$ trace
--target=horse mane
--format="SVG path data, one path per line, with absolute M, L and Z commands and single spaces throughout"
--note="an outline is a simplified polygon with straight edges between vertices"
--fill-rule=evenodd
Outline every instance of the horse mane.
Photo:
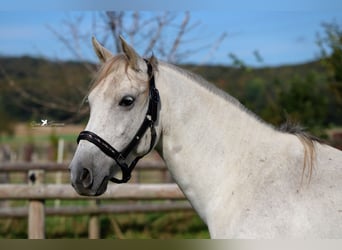
M 159 64 L 163 65 L 176 71 L 181 74 L 197 83 L 200 86 L 204 88 L 215 95 L 221 98 L 230 103 L 242 111 L 253 117 L 260 122 L 269 127 L 273 127 L 272 125 L 267 123 L 252 111 L 247 108 L 237 99 L 225 91 L 219 88 L 201 76 L 197 74 L 177 66 L 172 64 L 170 64 L 163 62 L 159 62 Z
M 173 69 L 189 78 L 193 80 L 201 86 L 205 88 L 209 91 L 231 103 L 236 106 L 242 111 L 252 116 L 265 125 L 270 127 L 281 132 L 292 134 L 298 137 L 302 144 L 304 148 L 304 157 L 302 175 L 301 179 L 301 183 L 303 183 L 304 177 L 307 171 L 308 182 L 310 183 L 316 159 L 316 155 L 315 142 L 324 143 L 322 140 L 316 137 L 309 133 L 301 126 L 297 123 L 292 121 L 289 119 L 278 128 L 276 128 L 272 125 L 267 123 L 254 113 L 241 104 L 237 99 L 208 82 L 207 80 L 196 74 L 178 67 L 174 65 L 166 63 L 160 63 L 172 69 Z
M 300 126 L 299 124 L 288 119 L 287 120 L 287 121 L 280 126 L 278 130 L 282 132 L 289 133 L 295 135 L 301 142 L 304 148 L 304 157 L 302 175 L 301 179 L 301 183 L 303 183 L 303 181 L 305 174 L 306 168 L 308 173 L 308 175 L 307 173 L 308 183 L 310 183 L 316 159 L 316 153 L 315 142 L 322 143 L 324 142 L 319 138 L 314 136 L 306 131 L 304 127 Z

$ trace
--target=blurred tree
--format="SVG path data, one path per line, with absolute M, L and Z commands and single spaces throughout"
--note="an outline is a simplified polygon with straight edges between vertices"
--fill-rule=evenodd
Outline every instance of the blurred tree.
M 213 45 L 216 50 L 226 35 L 220 35 L 215 43 L 215 38 L 209 42 L 204 36 L 201 43 L 199 38 L 194 36 L 193 30 L 198 29 L 200 22 L 192 22 L 190 12 L 179 13 L 173 12 L 106 11 L 108 12 L 95 12 L 69 16 L 58 28 L 47 26 L 74 57 L 76 61 L 81 62 L 87 73 L 88 79 L 85 84 L 85 79 L 77 74 L 85 74 L 84 70 L 80 70 L 71 63 L 61 64 L 58 75 L 52 75 L 49 70 L 49 61 L 42 61 L 47 65 L 39 65 L 34 72 L 24 72 L 24 74 L 35 74 L 40 76 L 40 83 L 36 79 L 32 82 L 16 81 L 15 77 L 2 69 L 3 74 L 6 81 L 7 91 L 17 95 L 17 104 L 31 115 L 45 113 L 52 117 L 61 117 L 65 120 L 74 121 L 86 116 L 89 107 L 79 107 L 88 90 L 87 84 L 91 83 L 91 79 L 96 71 L 96 67 L 85 59 L 86 50 L 92 51 L 90 39 L 93 34 L 97 35 L 98 40 L 115 54 L 121 52 L 119 36 L 124 36 L 144 56 L 150 56 L 153 52 L 160 59 L 173 63 L 178 63 L 199 51 L 208 50 L 208 54 L 213 54 Z M 90 24 L 87 30 L 80 28 L 85 22 Z M 187 43 L 193 43 L 193 46 L 182 46 Z M 88 48 L 83 44 L 89 44 Z M 86 22 L 90 18 L 91 22 Z
M 317 36 L 317 43 L 320 49 L 321 63 L 325 67 L 327 74 L 327 83 L 330 91 L 329 94 L 330 99 L 329 110 L 329 120 L 333 121 L 337 126 L 337 124 L 342 125 L 342 26 L 335 21 L 329 23 L 323 23 L 322 26 L 324 30 L 323 35 L 319 34 Z
M 294 76 L 288 83 L 287 89 L 280 93 L 279 99 L 279 103 L 284 112 L 290 116 L 294 120 L 299 121 L 303 124 L 313 129 L 321 128 L 326 125 L 326 116 L 328 109 L 329 102 L 328 98 L 326 85 L 318 81 L 318 77 L 315 73 L 311 73 L 305 78 Z
M 20 58 L 7 58 L 1 59 L 2 63 L 0 70 L 1 89 L 0 96 L 1 105 L 9 116 L 16 117 L 23 121 L 30 119 L 38 120 L 44 117 L 49 120 L 56 119 L 66 120 L 71 119 L 75 120 L 86 113 L 86 110 L 80 110 L 80 101 L 84 96 L 84 92 L 87 88 L 87 83 L 91 81 L 91 78 L 86 70 L 76 63 L 65 62 L 61 63 L 35 58 L 24 57 Z
M 252 69 L 250 68 L 246 65 L 244 61 L 239 58 L 238 57 L 238 56 L 233 53 L 229 53 L 228 56 L 231 60 L 232 61 L 232 65 L 233 67 L 241 69 L 247 72 L 248 71 Z
M 14 131 L 13 126 L 13 118 L 4 110 L 4 106 L 2 105 L 3 101 L 1 97 L 0 95 L 0 98 L 0 135 L 0 143 L 1 141 L 1 135 L 4 134 L 8 134 L 12 135 Z
M 176 64 L 200 51 L 207 50 L 209 55 L 213 55 L 213 50 L 217 50 L 222 42 L 226 38 L 226 33 L 219 34 L 218 37 L 208 41 L 206 37 L 199 37 L 198 32 L 194 32 L 200 30 L 200 21 L 193 22 L 189 10 L 183 13 L 166 11 L 162 12 L 126 11 L 108 11 L 104 12 L 96 12 L 92 13 L 92 22 L 88 30 L 82 30 L 78 28 L 90 17 L 85 13 L 70 17 L 63 22 L 65 26 L 56 28 L 49 26 L 48 27 L 75 58 L 78 61 L 85 61 L 84 57 L 86 50 L 91 49 L 90 38 L 92 35 L 96 35 L 97 39 L 107 48 L 115 54 L 122 52 L 119 36 L 123 36 L 132 46 L 136 48 L 143 57 L 148 57 L 153 53 L 161 60 Z M 92 73 L 94 68 L 85 65 Z M 183 46 L 191 43 L 195 44 L 192 46 Z M 89 47 L 81 46 L 89 43 Z

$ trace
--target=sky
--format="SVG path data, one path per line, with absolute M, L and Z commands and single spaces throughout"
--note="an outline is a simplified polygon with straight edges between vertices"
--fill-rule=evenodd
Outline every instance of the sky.
M 214 44 L 221 34 L 226 33 L 226 37 L 212 55 L 208 49 L 204 49 L 195 54 L 181 60 L 182 63 L 217 64 L 229 65 L 233 62 L 228 56 L 231 52 L 248 65 L 253 66 L 274 66 L 288 64 L 302 63 L 317 59 L 319 53 L 319 49 L 316 43 L 318 33 L 323 34 L 322 23 L 335 21 L 342 26 L 342 8 L 337 0 L 316 1 L 312 0 L 310 5 L 316 7 L 305 11 L 301 6 L 294 10 L 281 7 L 271 9 L 263 8 L 250 10 L 241 6 L 230 6 L 226 3 L 222 8 L 206 9 L 196 9 L 190 10 L 191 20 L 199 25 L 190 36 L 196 38 L 197 44 L 190 42 L 183 45 L 185 49 L 204 44 Z M 79 28 L 85 35 L 84 41 L 80 46 L 86 60 L 97 62 L 96 56 L 91 49 L 91 41 L 92 29 L 90 23 L 93 15 L 97 15 L 98 9 L 93 8 L 85 12 L 72 10 L 74 8 L 36 9 L 25 8 L 21 9 L 9 8 L 2 6 L 0 10 L 0 55 L 13 56 L 19 56 L 26 55 L 43 57 L 60 60 L 72 60 L 76 59 L 57 38 L 48 27 L 64 32 L 65 20 L 79 16 L 84 13 L 85 18 Z M 263 57 L 261 62 L 257 60 L 254 54 L 255 50 Z M 174 9 L 178 13 L 183 13 L 184 10 Z M 153 14 L 155 10 L 149 10 Z M 337 7 L 333 8 L 335 2 Z M 138 53 L 140 48 L 136 47 Z

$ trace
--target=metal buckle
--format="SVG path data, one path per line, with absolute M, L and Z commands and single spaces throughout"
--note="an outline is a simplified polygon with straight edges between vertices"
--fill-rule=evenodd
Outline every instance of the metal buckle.
M 120 164 L 120 168 L 122 165 L 125 165 L 126 168 L 127 165 L 125 163 L 125 158 L 120 152 L 115 159 L 114 157 L 114 159 L 118 164 L 119 166 Z

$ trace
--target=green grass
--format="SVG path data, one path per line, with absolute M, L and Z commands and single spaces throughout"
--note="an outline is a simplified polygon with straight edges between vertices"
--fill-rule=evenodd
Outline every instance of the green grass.
M 106 215 L 99 216 L 100 230 L 101 238 L 114 239 L 122 238 L 125 239 L 181 239 L 188 238 L 192 239 L 199 238 L 209 238 L 208 230 L 204 224 L 194 212 L 191 211 L 187 212 L 148 213 L 134 214 Z M 88 238 L 88 216 L 75 216 L 71 217 L 49 216 L 45 220 L 46 232 L 46 238 L 52 239 L 71 238 Z M 0 238 L 27 238 L 27 219 L 9 219 L 0 219 Z
M 49 142 L 51 139 L 51 135 L 37 135 L 30 137 L 32 136 L 17 136 L 5 135 L 1 135 L 0 138 L 0 142 L 2 143 L 15 144 L 20 143 L 37 142 Z M 78 135 L 76 133 L 75 135 L 71 134 L 58 134 L 58 138 L 64 139 L 64 141 L 69 142 L 75 142 L 76 144 L 76 140 Z
M 208 229 L 195 212 L 191 211 L 186 212 L 169 212 L 137 213 L 102 215 L 99 216 L 100 231 L 100 238 L 116 239 L 118 238 L 131 239 L 169 239 L 198 238 L 209 238 Z M 69 238 L 88 238 L 88 228 L 89 216 L 46 216 L 45 221 L 45 226 L 46 238 L 52 239 Z M 0 138 L 0 143 L 10 144 L 12 150 L 19 153 L 23 151 L 23 148 L 26 143 L 33 143 L 35 152 L 41 161 L 47 152 L 46 148 L 51 144 L 51 135 L 25 136 L 6 136 L 2 135 Z M 27 238 L 27 230 L 28 226 L 27 218 L 0 218 L 0 238 L 5 238 L 16 239 Z M 140 172 L 140 179 L 148 183 L 160 182 L 160 173 L 152 171 Z M 26 183 L 27 173 L 10 173 L 9 180 L 10 183 Z M 90 201 L 82 200 L 61 200 L 60 206 L 88 206 Z M 76 144 L 76 139 L 77 135 L 69 134 L 59 134 L 57 138 L 62 138 L 71 145 Z M 12 200 L 10 203 L 11 207 L 27 207 L 29 203 L 25 200 Z M 55 173 L 46 173 L 45 180 L 46 183 L 55 183 Z M 74 153 L 70 152 L 70 146 L 65 145 L 65 161 Z M 46 200 L 45 207 L 51 207 L 55 205 L 54 200 Z M 63 174 L 63 182 L 68 184 L 69 176 L 67 172 Z M 119 203 L 123 201 L 109 201 L 103 200 L 100 204 Z M 151 202 L 159 202 L 157 201 L 148 201 Z
M 115 239 L 119 238 L 130 239 L 172 239 L 195 238 L 209 238 L 208 230 L 205 225 L 194 211 L 188 211 L 184 212 L 159 212 L 100 215 L 99 220 L 101 234 L 101 238 Z M 45 226 L 46 238 L 52 239 L 81 238 L 88 238 L 88 229 L 89 215 L 84 216 L 46 216 L 45 221 Z M 27 218 L 18 219 L 16 218 L 0 218 L 0 238 L 11 238 L 9 239 L 27 238 Z M 89 200 L 60 200 L 60 207 L 69 206 L 89 206 Z M 9 202 L 11 207 L 28 207 L 28 200 L 13 200 Z M 100 204 L 130 204 L 130 201 L 102 200 Z M 15 172 L 10 181 L 12 183 L 22 183 L 23 176 Z M 55 204 L 55 200 L 49 199 L 45 201 L 45 207 L 53 207 Z M 161 203 L 157 200 L 155 201 L 137 201 L 140 203 Z M 46 179 L 49 184 L 55 180 L 47 175 Z

